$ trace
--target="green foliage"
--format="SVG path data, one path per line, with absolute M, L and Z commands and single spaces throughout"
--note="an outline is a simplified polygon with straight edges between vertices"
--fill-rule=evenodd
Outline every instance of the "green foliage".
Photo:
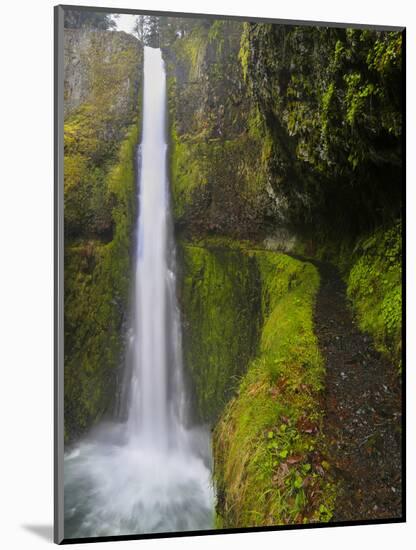
M 245 249 L 245 253 L 255 259 L 260 273 L 262 324 L 259 350 L 241 381 L 237 396 L 228 404 L 214 432 L 214 471 L 218 495 L 218 511 L 222 525 L 228 528 L 267 525 L 329 521 L 332 515 L 336 489 L 331 477 L 324 469 L 321 451 L 324 445 L 321 433 L 322 413 L 319 406 L 319 396 L 323 382 L 324 370 L 316 339 L 313 333 L 312 309 L 319 282 L 319 275 L 314 267 L 277 253 Z
M 352 266 L 347 278 L 347 291 L 357 312 L 361 329 L 371 334 L 380 350 L 388 355 L 396 364 L 401 365 L 402 317 L 402 268 L 401 264 L 402 252 L 402 231 L 401 222 L 387 230 L 382 229 L 362 240 L 356 246 L 353 258 Z
M 379 37 L 376 41 L 374 47 L 368 52 L 367 61 L 369 68 L 373 69 L 386 76 L 393 71 L 400 69 L 400 67 L 402 56 L 402 33 L 392 33 L 392 36 L 384 35 Z

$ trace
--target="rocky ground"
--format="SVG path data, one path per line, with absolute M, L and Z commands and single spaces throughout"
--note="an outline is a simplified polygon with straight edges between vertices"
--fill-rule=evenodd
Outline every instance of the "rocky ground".
M 375 350 L 371 338 L 359 330 L 348 307 L 344 285 L 336 269 L 328 264 L 316 263 L 321 275 L 321 285 L 315 309 L 315 325 L 320 348 L 326 362 L 327 375 L 324 407 L 326 411 L 325 432 L 328 444 L 329 461 L 333 466 L 335 475 L 340 481 L 341 491 L 336 504 L 333 521 L 354 521 L 368 519 L 400 518 L 402 514 L 401 435 L 401 383 L 397 371 L 390 362 Z

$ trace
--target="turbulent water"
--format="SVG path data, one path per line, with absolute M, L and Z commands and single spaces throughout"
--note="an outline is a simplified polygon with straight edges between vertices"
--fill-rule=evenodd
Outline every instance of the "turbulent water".
M 124 396 L 128 413 L 126 422 L 102 424 L 66 454 L 64 468 L 65 538 L 209 529 L 213 526 L 213 492 L 211 477 L 209 432 L 201 428 L 189 428 L 186 395 L 182 378 L 182 355 L 179 311 L 176 298 L 175 253 L 169 214 L 169 197 L 166 164 L 167 151 L 165 126 L 166 110 L 166 75 L 160 50 L 146 47 L 144 58 L 144 93 L 142 142 L 140 148 L 139 211 L 134 303 L 130 335 L 128 392 Z

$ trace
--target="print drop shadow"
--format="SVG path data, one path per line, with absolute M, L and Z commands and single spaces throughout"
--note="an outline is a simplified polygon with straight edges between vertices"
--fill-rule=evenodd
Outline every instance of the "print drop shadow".
M 52 524 L 42 524 L 36 525 L 22 525 L 22 528 L 29 532 L 30 532 L 45 540 L 49 542 L 53 542 L 53 528 Z

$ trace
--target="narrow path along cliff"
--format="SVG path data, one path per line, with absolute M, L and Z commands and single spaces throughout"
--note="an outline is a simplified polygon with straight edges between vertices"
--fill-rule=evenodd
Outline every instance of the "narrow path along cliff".
M 318 262 L 313 262 L 320 271 L 321 281 L 314 313 L 315 328 L 320 348 L 326 363 L 326 390 L 323 405 L 326 411 L 324 429 L 328 444 L 329 459 L 341 484 L 341 489 L 335 509 L 334 521 L 350 521 L 366 519 L 397 518 L 401 516 L 402 481 L 401 474 L 401 388 L 399 376 L 389 361 L 375 350 L 371 338 L 358 330 L 347 303 L 345 286 L 334 266 Z

